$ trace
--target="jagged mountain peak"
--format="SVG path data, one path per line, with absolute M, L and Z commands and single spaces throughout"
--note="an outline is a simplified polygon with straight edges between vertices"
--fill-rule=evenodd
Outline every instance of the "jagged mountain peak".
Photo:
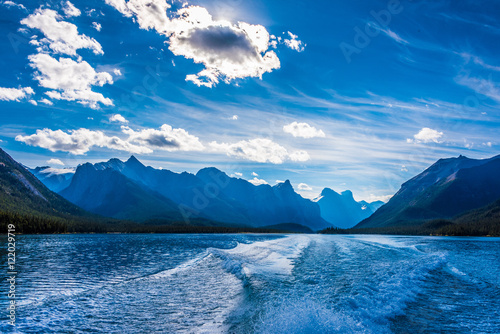
M 284 182 L 282 182 L 275 185 L 274 188 L 281 190 L 289 190 L 294 191 L 293 186 L 292 186 L 290 181 L 288 179 Z
M 126 162 L 129 163 L 133 163 L 137 162 L 140 163 L 140 161 L 133 155 L 132 154 Z
M 133 154 L 125 163 L 126 166 L 131 167 L 145 167 L 145 165 L 140 162 Z

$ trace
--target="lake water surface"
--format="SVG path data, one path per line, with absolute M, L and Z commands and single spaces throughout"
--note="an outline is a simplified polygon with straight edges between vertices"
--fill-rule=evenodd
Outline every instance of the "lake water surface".
M 316 235 L 140 235 L 120 234 L 116 235 L 53 235 L 19 236 L 17 240 L 17 325 L 14 330 L 7 322 L 6 245 L 2 239 L 2 284 L 0 333 L 438 333 L 500 333 L 500 238 L 460 238 Z

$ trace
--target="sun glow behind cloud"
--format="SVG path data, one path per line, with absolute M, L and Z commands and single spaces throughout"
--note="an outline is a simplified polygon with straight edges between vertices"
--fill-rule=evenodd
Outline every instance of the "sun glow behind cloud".
M 230 21 L 213 18 L 206 8 L 199 6 L 193 6 L 186 4 L 174 12 L 171 5 L 162 0 L 155 0 L 150 3 L 142 0 L 106 0 L 106 3 L 112 6 L 125 16 L 135 18 L 142 29 L 153 29 L 167 38 L 168 48 L 173 54 L 191 59 L 196 63 L 203 64 L 205 68 L 196 74 L 188 74 L 185 79 L 199 86 L 213 87 L 221 81 L 228 83 L 234 80 L 249 77 L 255 77 L 262 78 L 263 74 L 280 68 L 281 64 L 275 51 L 271 50 L 273 45 L 270 34 L 264 26 L 251 24 L 244 22 L 231 23 Z M 304 51 L 304 45 L 294 33 L 288 32 L 289 38 L 283 41 L 288 47 L 299 52 Z

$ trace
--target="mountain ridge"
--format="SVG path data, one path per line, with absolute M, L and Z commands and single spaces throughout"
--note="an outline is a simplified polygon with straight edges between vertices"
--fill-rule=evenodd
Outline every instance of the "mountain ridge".
M 69 186 L 59 193 L 67 199 L 90 211 L 115 218 L 142 221 L 159 218 L 160 212 L 153 215 L 154 209 L 161 206 L 169 209 L 163 214 L 167 220 L 181 217 L 185 220 L 203 218 L 225 223 L 258 227 L 283 224 L 299 224 L 315 230 L 321 229 L 332 225 L 321 217 L 319 206 L 295 192 L 289 180 L 274 186 L 266 185 L 256 186 L 245 180 L 230 177 L 225 173 L 213 167 L 203 168 L 196 175 L 185 172 L 177 173 L 167 170 L 161 170 L 143 165 L 134 155 L 124 162 L 116 158 L 94 164 L 87 163 L 78 166 Z M 121 200 L 113 197 L 112 192 L 113 187 L 120 190 Z M 126 211 L 123 202 L 128 203 L 131 211 L 135 202 L 134 212 Z M 141 196 L 148 199 L 140 202 Z M 112 186 L 107 180 L 114 180 Z M 150 203 L 150 208 L 146 209 Z
M 487 159 L 472 159 L 462 156 L 456 158 L 440 159 L 435 163 L 418 175 L 403 183 L 399 191 L 392 197 L 390 201 L 379 209 L 371 216 L 357 224 L 354 228 L 369 228 L 408 225 L 418 225 L 427 220 L 445 218 L 451 218 L 468 210 L 472 210 L 488 204 L 500 198 L 500 185 L 499 181 L 500 161 L 500 155 Z

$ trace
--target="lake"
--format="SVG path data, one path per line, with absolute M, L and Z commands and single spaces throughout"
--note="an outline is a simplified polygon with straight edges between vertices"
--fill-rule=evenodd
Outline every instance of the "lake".
M 219 235 L 98 234 L 94 235 L 26 235 L 17 237 L 16 326 L 14 330 L 7 322 L 7 259 L 5 238 L 2 238 L 2 306 L 0 332 L 5 333 L 437 333 L 500 333 L 500 238 L 463 238 L 323 235 Z

